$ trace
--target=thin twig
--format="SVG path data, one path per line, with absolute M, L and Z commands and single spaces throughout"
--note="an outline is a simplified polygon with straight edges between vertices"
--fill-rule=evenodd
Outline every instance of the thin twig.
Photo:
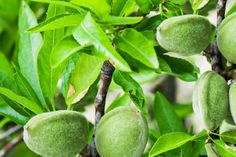
M 212 70 L 216 72 L 221 74 L 221 73 L 224 69 L 224 64 L 223 62 L 224 58 L 221 54 L 218 48 L 217 39 L 217 35 L 215 37 L 214 44 L 210 45 L 207 49 L 206 52 L 206 56 L 207 56 L 209 61 L 211 62 Z M 220 25 L 223 20 L 225 16 L 225 12 L 226 4 L 227 0 L 218 0 L 217 9 L 217 19 L 216 34 L 217 34 L 219 25 Z
M 99 87 L 95 102 L 95 122 L 93 139 L 91 145 L 88 146 L 88 147 L 82 154 L 83 157 L 99 157 L 99 155 L 96 149 L 95 140 L 96 128 L 98 123 L 104 114 L 105 110 L 105 105 L 106 97 L 108 90 L 110 84 L 112 79 L 112 75 L 115 69 L 113 65 L 108 61 L 105 61 L 101 70 L 101 79 L 100 77 L 101 82 Z
M 22 127 L 21 127 L 17 125 L 18 126 L 15 126 L 11 128 L 2 134 L 0 134 L 0 140 L 6 139 L 7 138 L 13 134 L 16 133 L 22 129 Z
M 20 136 L 15 139 L 14 139 L 9 143 L 5 146 L 4 147 L 1 151 L 0 149 L 0 157 L 4 157 L 13 149 L 20 143 L 23 141 L 23 137 L 21 134 Z

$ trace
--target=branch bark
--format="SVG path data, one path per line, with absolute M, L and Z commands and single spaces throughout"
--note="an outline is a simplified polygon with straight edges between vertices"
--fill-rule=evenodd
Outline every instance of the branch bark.
M 23 141 L 23 135 L 20 135 L 20 136 L 15 139 L 14 139 L 11 141 L 5 146 L 4 147 L 1 151 L 0 149 L 0 157 L 4 157 L 13 149 L 20 143 Z
M 210 45 L 207 49 L 206 51 L 206 55 L 211 63 L 212 70 L 216 72 L 221 74 L 225 67 L 224 58 L 221 54 L 218 48 L 217 39 L 217 34 L 215 37 L 214 44 Z M 221 23 L 225 17 L 225 12 L 226 4 L 227 0 L 218 0 L 217 9 L 217 18 L 216 35 L 218 31 L 218 28 Z
M 95 122 L 93 138 L 91 145 L 89 145 L 87 149 L 82 154 L 83 157 L 100 157 L 96 149 L 95 140 L 96 131 L 97 125 L 104 114 L 105 110 L 105 106 L 106 98 L 108 90 L 110 84 L 112 79 L 112 75 L 115 69 L 113 65 L 108 61 L 105 61 L 101 70 L 101 79 L 100 77 L 101 82 L 99 87 L 95 102 Z

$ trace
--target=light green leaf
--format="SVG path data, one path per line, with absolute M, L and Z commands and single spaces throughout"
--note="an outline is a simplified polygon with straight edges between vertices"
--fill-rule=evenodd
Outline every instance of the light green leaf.
M 90 44 L 94 46 L 96 50 L 96 54 L 101 56 L 109 58 L 115 64 L 114 66 L 118 69 L 124 71 L 130 71 L 130 69 L 126 61 L 116 52 L 108 38 L 101 28 L 93 19 L 90 14 L 89 12 L 79 26 L 74 29 L 73 34 L 74 38 L 83 46 L 83 45 Z
M 82 53 L 76 65 L 75 69 L 72 74 L 70 81 L 75 90 L 75 94 L 74 92 L 73 95 L 69 97 L 67 105 L 71 105 L 72 101 L 77 97 L 77 101 L 78 101 L 82 98 L 80 95 L 78 99 L 78 94 L 82 94 L 83 97 L 87 92 L 88 88 L 94 83 L 100 73 L 104 60 L 101 59 L 95 56 L 92 56 L 84 53 L 83 55 Z
M 51 62 L 52 58 L 52 52 L 54 47 L 64 36 L 64 29 L 58 29 L 56 30 L 48 31 L 44 32 L 44 43 L 40 51 L 38 61 L 38 67 L 40 79 L 40 83 L 45 97 L 48 104 L 52 104 L 50 110 L 55 109 L 54 98 L 55 93 L 56 91 L 57 83 L 63 71 L 63 67 L 66 65 L 62 64 L 54 69 Z M 62 6 L 58 6 L 54 4 L 50 4 L 48 10 L 47 15 L 47 19 L 48 19 L 57 15 L 60 14 L 64 13 L 66 7 Z
M 0 67 L 0 71 L 6 74 L 11 77 L 13 76 L 13 71 L 9 62 L 4 54 L 0 52 L 0 62 L 1 60 Z
M 116 47 L 127 53 L 131 56 L 139 61 L 144 64 L 151 68 L 158 68 L 159 64 L 158 63 L 157 56 L 153 46 L 152 42 L 147 39 L 142 33 L 138 32 L 134 29 L 128 28 L 129 29 L 125 29 L 124 32 L 115 39 Z
M 111 7 L 112 7 L 111 11 L 112 15 L 121 16 L 126 16 L 130 14 L 136 10 L 137 6 L 135 0 L 112 0 L 112 4 Z
M 223 157 L 236 157 L 236 151 L 235 147 L 231 147 L 225 144 L 223 141 L 219 140 L 215 140 L 213 141 L 216 148 L 219 154 Z
M 127 73 L 122 72 L 117 70 L 115 70 L 113 74 L 113 78 L 116 84 L 117 84 L 123 88 L 124 92 L 129 93 L 129 95 L 132 100 L 136 105 L 136 106 L 142 110 L 143 110 L 145 100 L 144 97 L 143 91 L 140 85 Z
M 110 6 L 109 5 L 106 1 L 107 0 L 70 0 L 70 2 L 75 4 L 81 7 L 89 9 L 90 11 L 94 13 L 102 19 L 104 16 L 109 15 L 109 14 L 111 10 Z
M 149 153 L 149 157 L 153 157 L 174 149 L 179 147 L 187 143 L 188 142 L 198 140 L 204 138 L 206 139 L 207 134 L 207 130 L 206 132 L 205 130 L 201 132 L 194 136 L 190 136 L 190 135 L 183 132 L 174 132 L 165 134 L 160 137 L 153 146 Z
M 79 25 L 81 21 L 84 17 L 83 15 L 77 14 L 61 14 L 47 19 L 41 23 L 34 27 L 29 29 L 28 31 L 31 32 L 39 32 L 52 30 L 64 27 L 74 26 Z
M 56 68 L 57 67 L 64 62 L 71 56 L 75 53 L 83 49 L 85 47 L 80 46 L 75 40 L 72 36 L 68 36 L 64 38 L 59 42 L 57 43 L 53 49 L 52 54 L 51 60 L 52 68 Z
M 129 25 L 138 23 L 144 18 L 142 17 L 126 17 L 110 16 L 106 16 L 101 20 L 101 24 L 102 23 L 113 25 Z
M 120 106 L 126 106 L 130 105 L 131 101 L 130 96 L 129 98 L 129 94 L 126 93 L 116 99 L 110 104 L 106 110 L 106 114 L 107 113 L 112 110 Z
M 40 109 L 39 105 L 34 102 L 29 100 L 26 98 L 19 95 L 18 95 L 12 91 L 6 88 L 2 87 L 0 87 L 0 95 L 2 95 L 8 98 L 14 102 L 15 102 L 30 110 L 36 114 L 41 113 L 43 112 L 41 108 Z
M 236 130 L 232 130 L 230 131 L 224 132 L 221 134 L 220 135 L 221 139 L 226 142 L 233 144 L 236 144 Z
M 236 12 L 236 2 L 230 9 L 227 13 L 226 16 L 228 16 Z
M 138 5 L 141 11 L 141 12 L 145 13 L 149 13 L 151 9 L 153 6 L 152 1 L 150 0 L 136 0 L 136 2 Z
M 29 119 L 29 117 L 24 116 L 17 112 L 11 107 L 0 97 L 0 115 L 2 115 L 17 123 L 18 124 L 22 125 L 26 124 L 26 123 Z
M 21 4 L 21 6 L 19 18 L 19 45 L 18 60 L 20 68 L 22 74 L 27 80 L 34 90 L 40 100 L 40 101 L 44 108 L 46 108 L 46 103 L 44 99 L 42 91 L 40 86 L 38 73 L 37 64 L 38 54 L 40 49 L 42 45 L 42 38 L 40 33 L 34 33 L 30 34 L 25 31 L 34 26 L 37 25 L 36 17 L 24 0 L 23 0 Z

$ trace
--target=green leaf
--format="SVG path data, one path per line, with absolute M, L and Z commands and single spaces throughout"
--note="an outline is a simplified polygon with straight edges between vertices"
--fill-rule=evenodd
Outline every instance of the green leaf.
M 146 14 L 147 13 L 149 13 L 153 6 L 152 1 L 150 0 L 135 0 L 139 7 L 141 11 L 142 12 Z
M 101 24 L 102 23 L 113 25 L 130 25 L 138 23 L 144 18 L 142 17 L 123 17 L 111 16 L 107 16 L 105 17 L 101 20 Z
M 157 155 L 161 154 L 179 147 L 187 143 L 188 142 L 198 140 L 204 138 L 202 137 L 206 138 L 207 134 L 207 130 L 206 132 L 205 130 L 201 132 L 194 136 L 190 136 L 190 135 L 183 132 L 174 132 L 165 134 L 160 137 L 153 146 L 149 153 L 149 157 L 153 157 Z
M 123 88 L 124 92 L 129 93 L 129 95 L 132 100 L 135 104 L 136 106 L 142 110 L 143 110 L 144 104 L 144 100 L 145 102 L 143 91 L 140 85 L 127 73 L 122 72 L 117 70 L 115 70 L 115 72 L 113 74 L 113 78 L 116 84 L 117 84 Z
M 192 104 L 177 104 L 173 106 L 176 113 L 180 118 L 184 118 L 189 115 L 193 113 Z
M 13 72 L 13 71 L 9 62 L 3 53 L 0 52 L 0 60 L 1 62 L 0 67 L 0 71 L 6 74 L 7 74 L 7 75 L 12 77 L 14 73 Z
M 19 18 L 19 45 L 18 60 L 20 68 L 22 74 L 27 80 L 34 90 L 40 100 L 40 101 L 44 108 L 46 108 L 46 104 L 43 95 L 40 85 L 37 66 L 38 53 L 42 45 L 42 38 L 40 33 L 36 33 L 30 34 L 25 31 L 34 26 L 37 25 L 37 21 L 35 16 L 31 9 L 29 7 L 24 0 L 23 0 L 21 4 L 21 8 Z
M 26 98 L 19 95 L 18 95 L 12 91 L 6 88 L 2 87 L 0 87 L 0 95 L 2 95 L 17 103 L 30 110 L 36 114 L 41 113 L 43 112 L 41 108 L 40 109 L 39 105 L 34 102 L 29 100 Z
M 69 106 L 76 97 L 78 102 L 85 94 L 86 94 L 88 89 L 93 83 L 97 78 L 100 73 L 104 60 L 101 59 L 95 56 L 88 55 L 84 53 L 83 55 L 82 53 L 76 65 L 75 69 L 72 74 L 70 81 L 75 90 L 75 92 L 69 97 L 67 105 L 68 104 Z M 79 96 L 77 95 L 82 94 Z
M 223 156 L 224 157 L 236 157 L 236 151 L 234 147 L 227 146 L 223 141 L 219 140 L 215 140 L 213 141 L 216 148 L 219 154 Z
M 236 3 L 235 3 L 226 14 L 226 16 L 228 16 L 236 12 Z
M 104 57 L 108 57 L 115 65 L 114 66 L 118 69 L 124 71 L 130 71 L 130 69 L 128 65 L 124 59 L 116 52 L 112 46 L 112 45 L 108 38 L 101 28 L 93 19 L 90 14 L 89 12 L 79 26 L 74 29 L 73 34 L 74 38 L 83 46 L 83 45 L 90 44 L 94 46 L 96 50 L 96 54 Z
M 10 107 L 0 96 L 0 114 L 10 119 L 18 124 L 22 125 L 26 124 L 26 123 L 29 119 L 29 117 L 24 116 L 15 111 L 12 107 Z
M 184 132 L 185 130 L 182 120 L 178 117 L 173 107 L 170 103 L 161 93 L 157 92 L 155 96 L 154 107 L 154 111 L 155 117 L 159 127 L 161 134 L 163 134 L 171 132 Z
M 56 44 L 52 51 L 51 58 L 51 62 L 52 68 L 56 68 L 57 67 L 64 62 L 71 56 L 75 53 L 83 49 L 85 47 L 80 46 L 75 40 L 72 36 L 68 36 L 64 38 L 61 41 Z
M 70 2 L 75 4 L 81 7 L 89 9 L 90 11 L 94 13 L 99 17 L 102 19 L 104 16 L 109 15 L 109 14 L 111 10 L 110 6 L 109 5 L 106 1 L 107 0 L 70 0 Z
M 142 20 L 141 24 L 140 22 L 136 27 L 135 25 L 135 29 L 138 31 L 151 30 L 156 30 L 157 27 L 162 23 L 163 19 L 164 18 L 160 15 L 156 15 L 151 17 L 146 17 Z
M 236 130 L 231 130 L 233 131 L 228 131 L 221 134 L 220 135 L 221 139 L 226 142 L 233 144 L 236 144 Z
M 137 7 L 135 1 L 136 0 L 112 0 L 112 4 L 111 7 L 112 7 L 111 11 L 112 15 L 121 16 L 126 16 L 133 12 Z
M 138 60 L 142 63 L 151 68 L 158 68 L 158 62 L 156 53 L 153 47 L 153 46 L 152 42 L 147 39 L 142 33 L 136 31 L 135 29 L 127 28 L 115 39 L 115 43 L 117 47 L 118 48 L 127 53 L 134 58 Z
M 112 110 L 120 106 L 126 106 L 130 105 L 131 101 L 129 96 L 130 95 L 126 93 L 116 99 L 110 104 L 106 110 L 106 114 L 107 113 Z
M 199 71 L 198 67 L 197 67 L 185 60 L 180 58 L 171 57 L 167 55 L 158 54 L 158 58 L 160 63 L 160 68 L 163 74 L 164 73 L 165 73 L 178 77 L 183 80 L 189 82 L 197 80 Z
M 64 64 L 60 64 L 60 66 L 53 68 L 51 61 L 52 61 L 52 54 L 54 46 L 64 37 L 64 29 L 58 29 L 56 30 L 48 31 L 44 32 L 44 42 L 42 47 L 39 53 L 38 62 L 38 67 L 40 79 L 40 83 L 43 91 L 44 96 L 48 104 L 52 105 L 51 106 L 50 110 L 55 109 L 54 98 L 54 96 L 56 91 L 57 83 L 62 73 L 65 66 Z M 63 6 L 58 6 L 54 4 L 50 4 L 48 8 L 47 16 L 47 20 L 48 19 L 57 15 L 65 12 L 65 7 Z
M 34 27 L 29 29 L 28 31 L 31 32 L 39 32 L 52 30 L 64 27 L 74 26 L 79 25 L 81 21 L 84 17 L 84 15 L 76 14 L 61 14 L 47 19 L 41 23 Z

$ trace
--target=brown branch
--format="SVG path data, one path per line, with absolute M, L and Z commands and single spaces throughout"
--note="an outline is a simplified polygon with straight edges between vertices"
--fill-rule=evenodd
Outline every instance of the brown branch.
M 23 137 L 21 134 L 20 136 L 15 139 L 14 139 L 11 141 L 5 146 L 4 147 L 1 151 L 0 149 L 0 157 L 4 157 L 13 149 L 20 143 L 23 141 Z
M 214 44 L 210 45 L 207 49 L 205 54 L 210 62 L 211 62 L 212 70 L 216 72 L 221 74 L 225 67 L 224 58 L 221 54 L 218 48 L 217 40 L 217 36 L 216 34 Z M 225 12 L 226 4 L 227 0 L 218 0 L 217 9 L 217 20 L 216 33 L 217 35 L 219 25 L 220 25 L 223 20 L 225 16 Z
M 101 82 L 99 87 L 95 102 L 95 120 L 94 133 L 92 142 L 82 154 L 83 157 L 99 157 L 99 155 L 96 149 L 95 140 L 96 128 L 98 123 L 104 114 L 105 110 L 105 105 L 106 97 L 108 90 L 110 84 L 112 79 L 112 75 L 115 69 L 113 65 L 108 61 L 105 61 L 101 70 L 101 79 L 100 77 Z

